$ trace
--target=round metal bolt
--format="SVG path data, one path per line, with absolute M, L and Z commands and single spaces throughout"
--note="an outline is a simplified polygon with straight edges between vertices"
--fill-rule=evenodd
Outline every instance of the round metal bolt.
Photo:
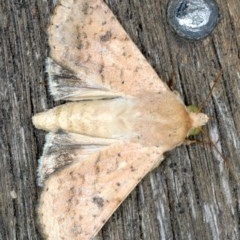
M 198 40 L 203 38 L 210 34 L 216 25 L 218 20 L 218 7 L 215 1 L 213 0 L 170 0 L 168 7 L 167 14 L 168 20 L 170 24 L 177 33 L 182 37 L 194 40 Z

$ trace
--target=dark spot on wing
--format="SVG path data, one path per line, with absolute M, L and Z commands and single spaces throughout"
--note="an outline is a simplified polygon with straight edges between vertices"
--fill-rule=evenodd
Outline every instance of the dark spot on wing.
M 102 208 L 104 204 L 104 199 L 98 196 L 94 196 L 96 197 L 92 197 L 94 198 L 92 199 L 94 204 L 95 204 L 99 207 L 97 208 Z
M 104 219 L 103 218 L 102 223 L 105 223 L 106 221 L 106 219 Z
M 112 35 L 113 34 L 109 31 L 108 30 L 105 34 L 100 37 L 100 40 L 104 42 L 109 41 Z
M 89 4 L 85 2 L 82 6 L 82 10 L 83 14 L 88 15 L 89 14 L 90 16 L 93 12 L 93 7 L 89 6 Z
M 82 7 L 82 12 L 85 14 L 89 13 L 88 12 L 89 7 L 88 3 L 84 3 Z
M 96 166 L 96 173 L 99 173 L 100 171 L 100 167 L 98 166 Z
M 82 230 L 81 226 L 76 224 L 75 223 L 71 229 L 71 232 L 76 236 L 80 234 L 81 234 Z
M 136 171 L 136 168 L 135 168 L 132 166 L 130 167 L 131 171 L 132 172 Z

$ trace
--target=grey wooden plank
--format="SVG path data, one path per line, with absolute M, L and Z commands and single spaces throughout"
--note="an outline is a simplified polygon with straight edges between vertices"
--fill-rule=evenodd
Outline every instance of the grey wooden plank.
M 190 42 L 180 38 L 172 32 L 166 20 L 167 0 L 161 1 L 154 0 L 128 1 L 107 0 L 108 4 L 131 37 L 163 80 L 167 81 L 173 71 L 176 75 L 174 86 L 187 104 L 201 104 L 208 94 L 210 86 L 219 70 L 223 69 L 223 75 L 214 91 L 204 111 L 211 116 L 211 120 L 205 129 L 225 157 L 226 161 L 209 144 L 200 144 L 180 147 L 167 154 L 164 163 L 147 176 L 130 195 L 106 224 L 96 239 L 100 240 L 171 239 L 239 239 L 240 216 L 239 163 L 240 143 L 239 139 L 240 125 L 240 21 L 239 16 L 240 2 L 232 0 L 219 0 L 220 14 L 220 22 L 210 37 L 198 42 Z M 0 179 L 0 239 L 41 239 L 37 225 L 35 210 L 40 191 L 36 186 L 36 177 L 37 159 L 41 154 L 44 138 L 44 133 L 33 128 L 31 118 L 32 114 L 55 105 L 47 90 L 46 77 L 44 73 L 44 60 L 48 53 L 46 29 L 50 14 L 53 8 L 53 1 L 34 0 L 30 1 L 16 1 L 11 0 L 0 2 L 1 49 L 0 60 L 1 82 L 0 86 L 1 110 L 0 120 L 1 128 L 0 140 L 1 144 Z M 205 140 L 206 135 L 198 138 Z

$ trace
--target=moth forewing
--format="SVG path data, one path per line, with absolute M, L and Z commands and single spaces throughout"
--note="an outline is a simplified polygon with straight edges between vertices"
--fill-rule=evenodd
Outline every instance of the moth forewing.
M 62 0 L 57 6 L 52 17 L 48 31 L 49 41 L 51 48 L 51 56 L 55 62 L 71 71 L 80 80 L 76 80 L 87 88 L 98 90 L 103 90 L 108 91 L 112 94 L 128 95 L 132 96 L 142 91 L 159 92 L 163 92 L 169 88 L 161 81 L 156 73 L 129 37 L 106 4 L 101 0 Z M 74 81 L 73 77 L 70 81 Z
M 92 239 L 124 199 L 144 176 L 156 165 L 162 160 L 161 149 L 154 147 L 144 147 L 138 144 L 125 142 L 120 144 L 114 144 L 106 149 L 90 155 L 80 162 L 76 162 L 58 171 L 54 174 L 45 182 L 45 186 L 40 199 L 40 203 L 38 211 L 40 220 L 45 236 L 49 239 L 79 239 L 83 240 Z M 75 155 L 77 161 L 82 156 Z
M 58 5 L 52 17 L 48 33 L 52 60 L 48 61 L 50 91 L 55 99 L 65 99 L 74 101 L 56 107 L 45 112 L 37 114 L 33 117 L 33 122 L 36 127 L 50 132 L 46 140 L 43 155 L 40 160 L 39 175 L 39 182 L 45 186 L 40 198 L 38 211 L 40 223 L 44 236 L 48 239 L 78 239 L 85 240 L 92 239 L 115 210 L 144 176 L 161 162 L 164 153 L 182 144 L 193 128 L 201 127 L 209 120 L 205 114 L 190 112 L 175 93 L 171 92 L 167 86 L 163 83 L 134 44 L 106 5 L 102 0 L 61 0 Z

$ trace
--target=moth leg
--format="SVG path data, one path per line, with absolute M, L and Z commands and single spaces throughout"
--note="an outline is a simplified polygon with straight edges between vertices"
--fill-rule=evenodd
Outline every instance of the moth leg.
M 190 146 L 188 145 L 199 143 L 199 141 L 197 140 L 185 139 L 183 143 L 185 145 Z
M 167 84 L 168 86 L 171 90 L 172 91 L 174 91 L 174 86 L 173 88 L 175 79 L 176 76 L 174 72 L 172 72 L 170 76 Z

